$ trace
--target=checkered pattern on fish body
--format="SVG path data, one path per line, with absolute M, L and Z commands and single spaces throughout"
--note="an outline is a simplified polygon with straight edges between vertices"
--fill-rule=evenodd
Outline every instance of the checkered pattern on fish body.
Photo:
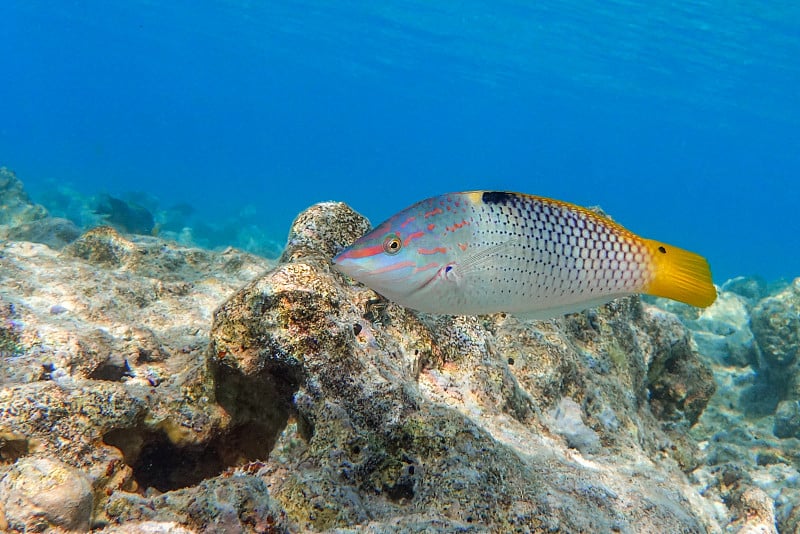
M 473 196 L 474 220 L 472 245 L 477 250 L 499 247 L 495 260 L 481 265 L 487 285 L 478 290 L 487 299 L 505 302 L 508 310 L 524 309 L 537 304 L 560 308 L 575 302 L 590 300 L 604 301 L 617 296 L 640 291 L 653 275 L 649 267 L 650 254 L 641 239 L 609 219 L 584 208 L 540 197 L 509 193 L 483 193 L 479 199 Z

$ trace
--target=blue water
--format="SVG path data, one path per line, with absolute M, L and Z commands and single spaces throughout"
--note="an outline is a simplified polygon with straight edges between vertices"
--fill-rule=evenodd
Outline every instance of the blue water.
M 210 223 L 235 220 L 243 211 L 270 235 L 282 241 L 294 215 L 314 201 L 344 200 L 376 223 L 418 199 L 453 190 L 498 188 L 524 191 L 603 208 L 631 230 L 706 254 L 718 282 L 737 275 L 759 274 L 769 279 L 800 276 L 798 176 L 800 169 L 800 3 L 789 1 L 511 1 L 424 2 L 135 0 L 103 2 L 3 0 L 0 11 L 0 164 L 15 170 L 35 199 L 61 183 L 84 193 L 143 191 L 157 196 L 163 205 L 188 201 Z

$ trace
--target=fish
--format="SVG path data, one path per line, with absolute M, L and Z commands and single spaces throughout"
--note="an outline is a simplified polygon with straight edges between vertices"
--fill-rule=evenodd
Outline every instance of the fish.
M 707 307 L 715 301 L 717 295 L 707 260 L 698 254 L 658 241 L 640 237 L 602 214 L 567 202 L 528 194 L 503 191 L 470 191 L 450 193 L 423 200 L 394 215 L 340 252 L 332 260 L 334 269 L 365 285 L 391 301 L 420 312 L 449 315 L 480 315 L 503 312 L 529 319 L 547 319 L 601 305 L 623 296 L 642 294 L 664 297 L 698 307 Z
M 146 235 L 153 233 L 156 228 L 154 218 L 151 212 L 146 208 L 138 204 L 124 200 L 108 195 L 102 195 L 99 200 L 97 205 L 94 210 L 95 214 L 99 215 L 108 223 L 124 232 Z

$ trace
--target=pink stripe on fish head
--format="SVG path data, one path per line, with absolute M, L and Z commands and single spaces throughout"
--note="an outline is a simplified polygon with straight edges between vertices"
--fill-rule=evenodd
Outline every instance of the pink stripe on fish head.
M 464 255 L 468 245 L 472 241 L 474 206 L 471 198 L 457 192 L 422 201 L 398 213 L 358 240 L 334 259 L 336 269 L 365 284 L 377 292 L 391 299 L 405 300 L 413 294 L 421 298 L 438 298 L 435 286 L 452 282 L 438 273 L 447 265 L 456 265 Z M 386 249 L 387 238 L 393 239 L 396 248 Z

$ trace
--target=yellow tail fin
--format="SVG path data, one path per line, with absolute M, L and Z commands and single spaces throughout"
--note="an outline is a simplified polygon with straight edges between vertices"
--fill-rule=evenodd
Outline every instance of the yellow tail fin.
M 676 247 L 652 240 L 643 239 L 652 257 L 655 275 L 652 281 L 644 288 L 644 292 L 651 295 L 665 297 L 698 307 L 707 307 L 715 301 L 717 295 L 712 280 L 709 264 L 705 258 L 697 254 Z

